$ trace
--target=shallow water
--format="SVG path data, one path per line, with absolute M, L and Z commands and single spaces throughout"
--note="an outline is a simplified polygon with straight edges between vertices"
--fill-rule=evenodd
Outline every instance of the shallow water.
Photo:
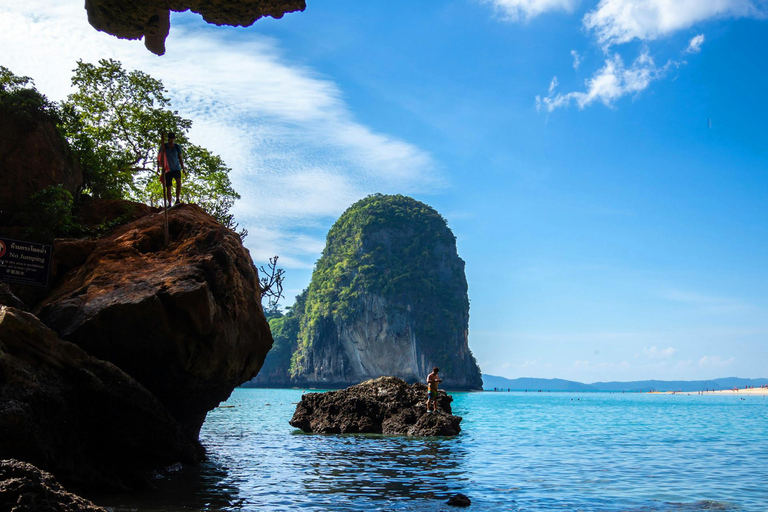
M 160 482 L 157 492 L 96 500 L 114 511 L 312 510 L 323 511 L 432 511 L 452 509 L 443 503 L 453 494 L 461 491 L 472 499 L 471 511 L 621 511 L 654 512 L 733 511 L 768 512 L 768 397 L 623 394 L 595 393 L 454 393 L 454 413 L 463 416 L 462 433 L 454 439 L 412 439 L 401 437 L 350 435 L 311 435 L 297 432 L 288 423 L 302 390 L 236 389 L 227 403 L 209 414 L 200 436 L 210 460 L 198 468 L 187 468 Z

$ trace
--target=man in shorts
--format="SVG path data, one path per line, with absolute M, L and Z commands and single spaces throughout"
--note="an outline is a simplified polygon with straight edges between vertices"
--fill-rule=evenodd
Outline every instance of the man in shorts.
M 443 381 L 438 376 L 439 371 L 439 367 L 434 367 L 432 371 L 427 378 L 428 395 L 427 406 L 427 412 L 430 412 L 430 407 L 431 410 L 436 412 L 437 408 L 438 392 L 438 384 Z
M 172 195 L 171 189 L 174 179 L 176 183 L 175 192 L 176 190 L 176 204 L 179 204 L 181 185 L 181 170 L 184 169 L 181 146 L 175 143 L 175 133 L 168 133 L 168 142 L 162 145 L 158 158 L 163 174 L 162 179 L 164 183 L 165 192 L 169 207 L 171 205 Z

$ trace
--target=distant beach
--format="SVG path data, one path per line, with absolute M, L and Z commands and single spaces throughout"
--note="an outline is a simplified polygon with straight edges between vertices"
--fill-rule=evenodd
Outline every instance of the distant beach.
M 768 396 L 768 388 L 764 387 L 756 387 L 752 388 L 740 388 L 724 390 L 712 390 L 692 392 L 690 391 L 671 391 L 655 392 L 657 391 L 648 392 L 651 394 L 683 394 L 690 395 L 694 394 L 715 395 L 736 395 L 745 396 L 749 395 L 754 396 Z

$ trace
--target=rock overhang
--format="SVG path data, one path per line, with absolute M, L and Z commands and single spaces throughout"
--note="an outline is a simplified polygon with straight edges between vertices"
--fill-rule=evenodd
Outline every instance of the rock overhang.
M 306 0 L 105 0 L 85 0 L 85 6 L 89 22 L 94 28 L 123 39 L 144 39 L 145 45 L 150 51 L 158 55 L 165 54 L 165 41 L 170 31 L 170 12 L 191 11 L 201 15 L 207 23 L 234 26 L 249 26 L 262 17 L 282 18 L 286 13 L 302 11 L 306 8 Z

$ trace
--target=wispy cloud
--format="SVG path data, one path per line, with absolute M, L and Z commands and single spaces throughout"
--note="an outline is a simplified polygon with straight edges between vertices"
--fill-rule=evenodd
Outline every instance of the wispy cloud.
M 720 356 L 703 356 L 698 363 L 699 368 L 712 368 L 717 369 L 724 368 L 730 366 L 735 360 L 734 356 L 726 359 Z
M 584 26 L 594 33 L 599 43 L 605 47 L 628 42 L 634 39 L 645 41 L 655 39 L 692 26 L 697 23 L 713 18 L 762 16 L 766 14 L 765 3 L 760 0 L 755 1 L 749 0 L 601 0 L 595 9 L 587 13 L 583 20 Z
M 701 52 L 701 45 L 705 42 L 705 38 L 704 34 L 700 34 L 693 37 L 689 42 L 689 44 L 685 52 L 690 54 L 697 53 Z
M 503 20 L 514 21 L 528 20 L 549 11 L 557 11 L 572 12 L 579 1 L 577 0 L 480 0 L 484 3 L 492 3 Z
M 655 346 L 651 346 L 653 347 L 643 349 L 643 353 L 650 359 L 667 359 L 671 358 L 676 355 L 677 349 L 670 347 L 664 349 L 660 349 Z
M 242 198 L 233 209 L 240 223 L 252 234 L 246 241 L 255 259 L 262 261 L 277 253 L 286 267 L 311 268 L 324 244 L 324 235 L 334 218 L 354 201 L 374 192 L 428 193 L 446 185 L 431 154 L 408 142 L 380 132 L 356 120 L 337 83 L 307 66 L 293 62 L 284 52 L 279 41 L 250 32 L 245 38 L 242 31 L 209 28 L 192 32 L 185 23 L 175 23 L 166 56 L 157 59 L 136 42 L 124 41 L 96 32 L 87 23 L 81 0 L 66 0 L 53 4 L 39 0 L 13 0 L 0 6 L 0 59 L 14 72 L 35 77 L 38 88 L 54 99 L 62 99 L 70 92 L 69 78 L 78 58 L 95 63 L 100 58 L 118 58 L 127 68 L 141 69 L 164 81 L 180 114 L 193 119 L 192 139 L 221 155 L 233 170 L 232 181 Z
M 636 40 L 647 42 L 689 28 L 697 23 L 716 18 L 765 17 L 768 13 L 768 2 L 760 0 L 601 0 L 596 7 L 585 14 L 581 22 L 589 35 L 594 38 L 606 54 L 610 54 L 612 46 Z M 681 63 L 670 60 L 663 66 L 656 66 L 647 46 L 629 67 L 625 65 L 618 52 L 607 58 L 603 67 L 596 71 L 592 77 L 586 81 L 586 90 L 555 94 L 551 85 L 546 97 L 536 96 L 536 106 L 540 111 L 551 112 L 574 103 L 581 109 L 598 102 L 613 109 L 620 98 L 630 95 L 636 95 L 649 87 L 651 83 L 664 77 L 671 67 L 678 67 Z M 692 38 L 683 52 L 689 54 L 699 53 L 706 36 L 701 34 Z M 579 69 L 583 57 L 575 51 L 571 51 L 574 71 Z
M 576 50 L 571 50 L 571 55 L 573 59 L 573 69 L 577 71 L 582 61 L 582 57 L 580 55 Z
M 725 312 L 729 313 L 748 309 L 750 307 L 740 300 L 729 297 L 718 296 L 685 290 L 670 288 L 661 290 L 660 295 L 663 299 L 691 307 L 698 308 L 710 313 L 721 313 Z
M 619 54 L 615 54 L 605 61 L 605 65 L 592 77 L 585 82 L 586 90 L 555 94 L 554 87 L 550 85 L 549 94 L 545 97 L 536 96 L 536 103 L 537 109 L 551 112 L 560 107 L 566 107 L 575 103 L 580 110 L 594 103 L 598 102 L 612 108 L 616 101 L 623 96 L 640 93 L 644 90 L 654 81 L 664 76 L 670 68 L 680 66 L 677 62 L 670 60 L 663 66 L 657 66 L 646 47 L 630 66 L 626 66 Z

